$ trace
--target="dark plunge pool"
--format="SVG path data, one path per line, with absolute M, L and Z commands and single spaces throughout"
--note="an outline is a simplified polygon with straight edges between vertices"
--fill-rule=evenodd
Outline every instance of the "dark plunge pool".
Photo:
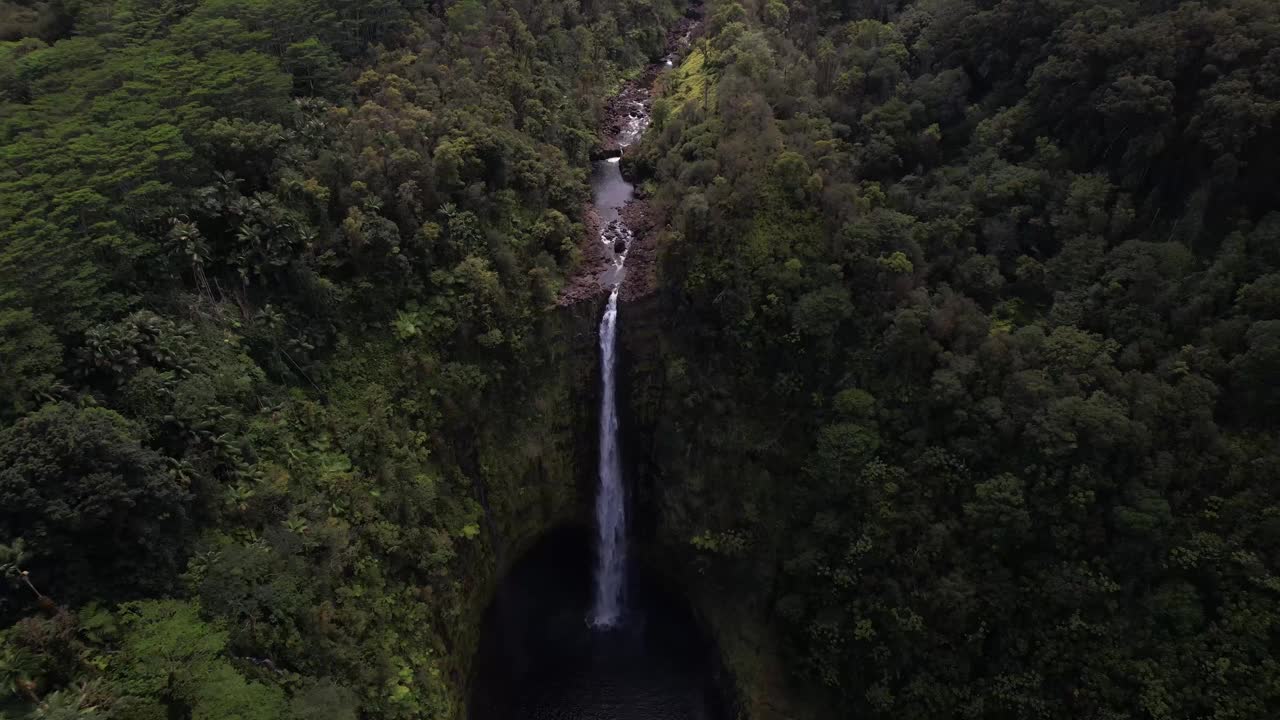
M 725 712 L 716 681 L 717 653 L 683 599 L 666 591 L 642 570 L 630 572 L 625 621 L 610 631 L 593 630 L 587 622 L 591 600 L 592 546 L 586 529 L 559 529 L 547 535 L 508 573 L 486 615 L 472 685 L 469 720 L 724 720 Z

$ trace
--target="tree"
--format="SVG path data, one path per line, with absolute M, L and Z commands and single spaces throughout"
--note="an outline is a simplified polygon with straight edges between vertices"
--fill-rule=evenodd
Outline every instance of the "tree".
M 230 664 L 224 654 L 227 638 L 225 631 L 200 619 L 198 605 L 173 600 L 136 602 L 123 605 L 119 621 L 122 631 L 119 652 L 109 666 L 113 689 L 119 694 L 121 704 L 142 708 L 168 707 L 170 712 L 187 712 L 195 720 L 272 720 L 285 716 L 285 698 L 279 688 L 247 680 Z
M 0 381 L 0 398 L 5 398 L 0 408 L 0 420 L 10 420 L 34 409 L 47 400 L 55 388 L 55 377 L 61 365 L 61 347 L 49 328 L 38 320 L 29 309 L 13 310 L 0 309 L 0 366 L 5 369 Z
M 123 597 L 168 587 L 183 558 L 191 499 L 159 454 L 142 446 L 133 424 L 113 411 L 61 403 L 48 405 L 0 433 L 0 528 L 5 537 L 23 537 L 28 545 L 31 576 L 52 595 L 71 601 L 96 596 Z

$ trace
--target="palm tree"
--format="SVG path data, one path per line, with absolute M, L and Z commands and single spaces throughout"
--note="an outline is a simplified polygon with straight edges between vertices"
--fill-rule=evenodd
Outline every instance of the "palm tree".
M 22 667 L 17 650 L 12 643 L 5 643 L 0 649 L 0 687 L 8 687 L 31 703 L 39 702 L 39 698 L 35 692 L 36 685 Z
M 55 605 L 52 599 L 40 592 L 30 580 L 29 572 L 22 567 L 28 558 L 23 541 L 20 537 L 8 545 L 0 544 L 0 575 L 2 575 L 15 585 L 24 585 L 33 592 L 42 608 L 49 609 Z
M 81 683 L 78 687 L 52 692 L 40 702 L 32 716 L 44 720 L 79 720 L 104 717 L 99 711 L 103 693 L 96 682 Z

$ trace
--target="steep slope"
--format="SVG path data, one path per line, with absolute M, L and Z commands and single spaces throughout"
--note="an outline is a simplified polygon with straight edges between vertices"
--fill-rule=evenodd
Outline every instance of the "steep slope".
M 1280 270 L 1275 209 L 1280 11 L 1261 2 L 1037 2 L 946 0 L 878 3 L 718 2 L 710 4 L 708 31 L 655 104 L 655 125 L 634 161 L 661 212 L 659 296 L 622 311 L 631 418 L 654 554 L 685 560 L 674 572 L 710 602 L 726 635 L 741 634 L 744 693 L 766 714 L 778 673 L 754 647 L 777 636 L 792 691 L 858 718 L 951 717 L 1263 717 L 1280 708 L 1275 579 L 1280 557 L 1275 374 L 1280 359 L 1273 289 Z
M 604 97 L 661 50 L 679 8 L 669 2 L 349 2 L 338 0 L 95 1 L 39 8 L 58 15 L 57 23 L 1 14 L 0 58 L 0 540 L 12 591 L 0 597 L 7 715 L 80 711 L 120 717 L 458 717 L 479 618 L 500 567 L 546 526 L 578 515 L 588 497 L 579 470 L 591 467 L 595 306 L 553 310 L 558 288 L 576 263 L 588 164 Z

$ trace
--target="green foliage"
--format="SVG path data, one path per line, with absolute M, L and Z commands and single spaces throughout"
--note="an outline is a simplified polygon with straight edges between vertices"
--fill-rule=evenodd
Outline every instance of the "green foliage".
M 1277 87 L 1272 48 L 1280 44 L 1280 11 L 1252 0 L 1212 3 L 940 2 L 711 4 L 707 33 L 684 64 L 702 63 L 710 104 L 691 102 L 682 68 L 664 82 L 660 131 L 648 134 L 638 154 L 654 174 L 654 205 L 667 226 L 660 274 L 663 324 L 635 347 L 628 386 L 647 392 L 633 402 L 644 507 L 657 514 L 659 553 L 684 559 L 684 575 L 702 598 L 733 597 L 766 620 L 802 693 L 843 714 L 872 718 L 1254 717 L 1275 714 L 1280 675 L 1267 644 L 1280 626 L 1274 603 L 1277 443 L 1275 273 L 1280 270 L 1274 209 Z M 754 697 L 777 684 L 764 669 L 746 680 Z
M 198 606 L 179 601 L 152 601 L 127 604 L 121 608 L 119 621 L 121 632 L 119 652 L 107 665 L 107 673 L 121 705 L 142 710 L 158 705 L 185 708 L 192 718 L 236 718 L 240 720 L 266 720 L 284 715 L 285 696 L 278 688 L 247 680 L 229 663 L 224 654 L 227 638 L 225 632 L 200 620 Z
M 197 607 L 181 601 L 136 602 L 122 606 L 119 621 L 123 635 L 120 662 L 114 666 L 121 690 L 128 695 L 157 698 L 170 695 L 190 695 L 198 683 L 203 682 L 226 646 L 226 633 L 207 626 L 199 617 Z
M 0 397 L 4 398 L 4 405 L 0 407 L 0 419 L 8 420 L 34 409 L 54 391 L 56 374 L 61 366 L 61 347 L 49 328 L 34 317 L 29 309 L 0 310 L 0 367 L 4 368 L 3 377 L 0 381 Z
M 291 703 L 287 717 L 291 720 L 356 720 L 358 716 L 358 700 L 351 691 L 329 682 L 313 683 L 295 694 Z
M 26 539 L 32 574 L 53 593 L 77 600 L 101 593 L 109 596 L 130 595 L 167 588 L 180 567 L 191 498 L 183 484 L 169 471 L 161 455 L 141 445 L 135 426 L 117 413 L 103 408 L 80 408 L 64 403 L 48 405 L 0 433 L 0 497 L 3 501 L 0 523 L 4 537 Z
M 659 100 L 663 109 L 659 110 L 659 105 L 655 102 L 654 122 L 656 127 L 661 128 L 665 123 L 666 117 L 677 115 L 682 108 L 690 103 L 707 104 L 715 101 L 711 94 L 712 86 L 706 61 L 707 47 L 700 47 L 692 50 L 670 76 L 663 80 L 664 94 Z
M 562 4 L 215 0 L 0 4 L 0 564 L 14 591 L 0 598 L 7 695 L 38 717 L 199 718 L 460 718 L 466 674 L 498 542 L 516 544 L 573 505 L 575 397 L 591 355 L 566 365 L 575 318 L 545 314 L 574 263 L 603 96 L 656 53 L 681 9 L 673 2 Z M 57 633 L 34 621 L 61 603 L 79 610 L 80 623 Z

